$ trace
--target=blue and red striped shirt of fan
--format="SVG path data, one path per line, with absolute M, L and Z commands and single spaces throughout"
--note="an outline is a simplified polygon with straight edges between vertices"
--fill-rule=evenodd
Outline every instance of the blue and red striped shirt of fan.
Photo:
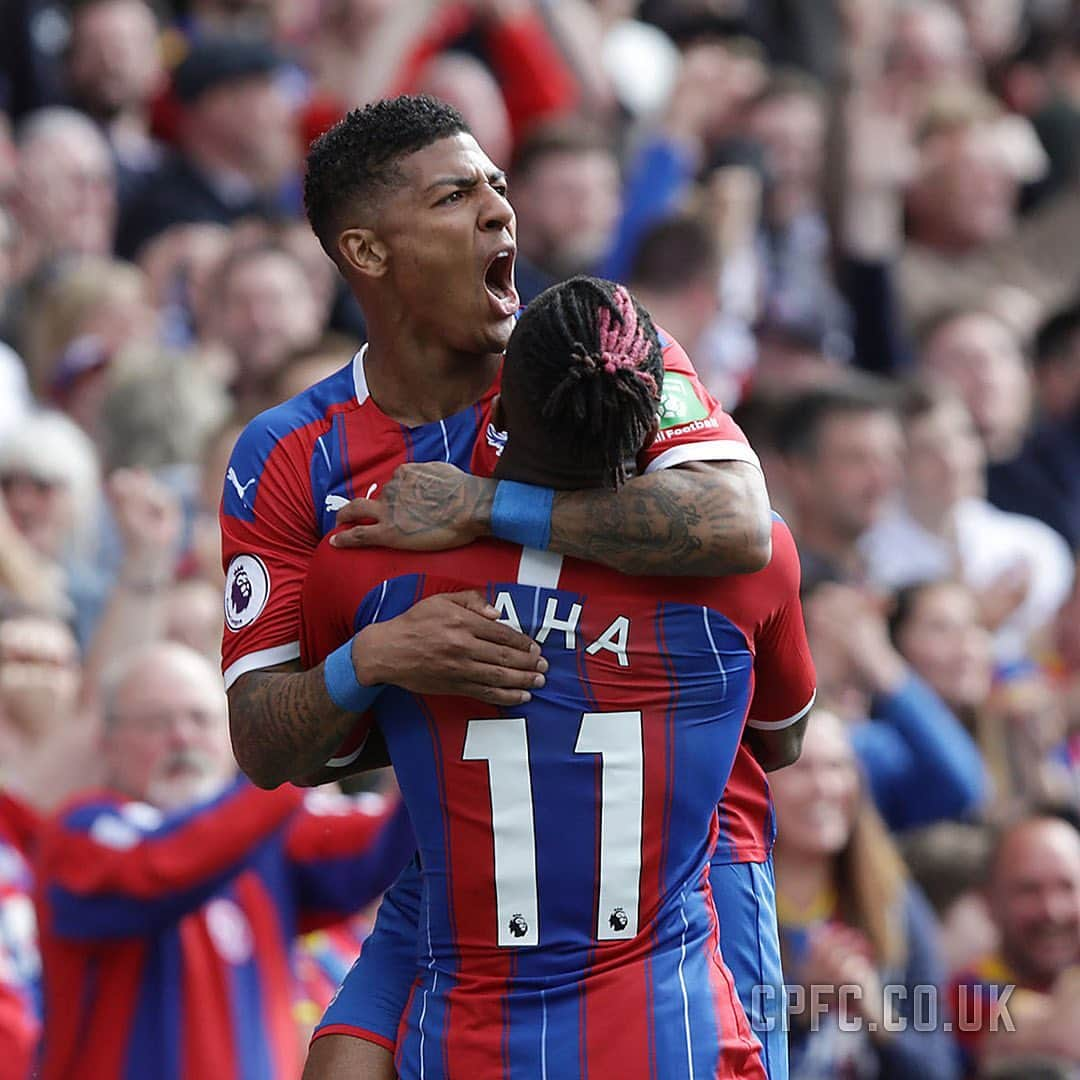
M 718 928 L 707 875 L 713 850 L 727 823 L 716 812 L 749 715 L 773 725 L 805 711 L 815 686 L 798 597 L 799 563 L 789 531 L 776 521 L 773 560 L 763 572 L 723 579 L 629 578 L 603 567 L 490 540 L 451 552 L 347 551 L 322 544 L 312 564 L 302 597 L 303 662 L 313 665 L 364 626 L 394 617 L 427 595 L 485 586 L 504 621 L 540 641 L 550 665 L 546 685 L 522 708 L 489 709 L 461 697 L 420 697 L 390 687 L 365 719 L 381 727 L 417 833 L 423 882 L 420 965 L 398 1034 L 397 1061 L 401 1077 L 556 1075 L 651 1077 L 661 1063 L 681 1061 L 697 1076 L 764 1076 L 759 1049 L 718 951 Z
M 102 1080 L 151 1076 L 158 1080 L 227 1080 L 254 1077 L 294 1080 L 301 1066 L 290 955 L 295 933 L 340 920 L 371 901 L 392 882 L 415 847 L 408 818 L 401 805 L 308 797 L 288 786 L 266 793 L 238 780 L 216 799 L 173 815 L 109 792 L 83 796 L 45 826 L 39 851 L 39 917 L 46 990 L 46 1034 L 41 1076 L 46 1080 L 84 1076 Z

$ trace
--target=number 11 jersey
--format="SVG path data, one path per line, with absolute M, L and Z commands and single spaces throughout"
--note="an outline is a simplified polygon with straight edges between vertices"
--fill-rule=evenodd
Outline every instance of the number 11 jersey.
M 366 625 L 395 617 L 426 596 L 469 587 L 484 588 L 504 621 L 538 640 L 550 665 L 546 684 L 525 707 L 497 709 L 463 698 L 412 695 L 392 687 L 384 690 L 369 718 L 383 731 L 418 838 L 423 885 L 418 972 L 398 1035 L 398 1071 L 406 1077 L 604 1077 L 763 1076 L 759 1048 L 720 956 L 707 870 L 721 825 L 716 812 L 749 712 L 781 717 L 798 712 L 812 696 L 814 683 L 797 596 L 798 559 L 786 525 L 775 523 L 773 561 L 761 573 L 725 579 L 633 579 L 591 564 L 488 540 L 444 554 L 338 550 L 324 542 L 314 558 L 302 598 L 304 660 L 313 664 Z

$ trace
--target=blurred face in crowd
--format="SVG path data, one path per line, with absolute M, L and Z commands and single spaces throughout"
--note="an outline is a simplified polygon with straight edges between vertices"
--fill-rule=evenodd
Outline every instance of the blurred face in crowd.
M 991 124 L 977 123 L 927 136 L 920 149 L 920 165 L 918 177 L 909 188 L 907 202 L 913 235 L 918 242 L 943 251 L 961 253 L 1002 239 L 1011 233 L 1015 225 L 1018 188 L 1013 169 L 999 144 L 996 130 Z
M 926 88 L 940 82 L 964 76 L 970 69 L 970 55 L 966 28 L 961 18 L 949 4 L 935 0 L 925 1 L 897 12 L 893 36 L 890 68 L 910 86 Z
M 206 91 L 188 109 L 185 145 L 197 154 L 202 147 L 211 148 L 216 164 L 225 161 L 257 186 L 269 187 L 280 183 L 298 162 L 300 149 L 293 109 L 279 80 L 272 76 L 254 76 L 227 83 Z
M 520 222 L 520 241 L 523 254 L 554 275 L 565 276 L 591 270 L 608 250 L 621 210 L 621 188 L 618 167 L 614 155 L 603 149 L 587 150 L 576 149 L 550 152 L 535 160 L 526 174 L 514 177 L 514 203 Z
M 377 265 L 365 263 L 368 283 L 386 296 L 387 306 L 374 297 L 372 303 L 389 310 L 389 305 L 407 305 L 407 319 L 420 339 L 464 353 L 485 355 L 506 349 L 519 301 L 513 282 L 516 218 L 507 196 L 505 177 L 470 134 L 462 133 L 437 141 L 400 161 L 404 181 L 381 200 L 373 228 L 346 229 L 339 242 L 351 252 L 359 252 L 366 233 L 385 258 Z
M 70 628 L 61 620 L 37 615 L 23 615 L 4 619 L 0 624 L 0 725 L 8 726 L 20 735 L 37 739 L 48 735 L 67 723 L 74 714 L 81 673 L 78 647 Z
M 789 459 L 788 470 L 791 491 L 797 502 L 801 521 L 813 521 L 819 531 L 826 531 L 842 542 L 853 542 L 875 522 L 897 489 L 901 474 L 902 434 L 898 420 L 891 411 L 839 412 L 825 418 L 818 433 L 817 446 L 807 456 Z
M 225 282 L 219 301 L 220 337 L 238 359 L 240 377 L 261 377 L 272 373 L 290 353 L 313 342 L 321 331 L 321 314 L 302 267 L 292 257 L 282 252 L 269 251 L 253 254 L 234 265 Z
M 40 132 L 19 147 L 18 215 L 21 227 L 30 233 L 46 254 L 67 253 L 105 256 L 112 250 L 116 216 L 116 195 L 114 169 L 107 143 L 91 126 L 58 125 Z
M 984 494 L 985 453 L 968 411 L 959 399 L 945 398 L 929 411 L 909 421 L 906 430 L 907 438 L 906 479 L 908 502 L 918 517 L 923 509 L 935 515 L 947 512 L 959 499 Z
M 509 161 L 513 143 L 511 123 L 505 100 L 497 82 L 486 66 L 468 54 L 452 53 L 439 55 L 424 68 L 414 92 L 428 94 L 457 108 L 478 143 L 496 164 L 504 165 Z
M 824 158 L 825 116 L 821 102 L 813 94 L 793 93 L 766 100 L 757 105 L 750 114 L 748 134 L 763 146 L 769 179 L 769 189 L 775 192 L 796 193 L 809 200 L 816 200 Z
M 896 629 L 896 647 L 914 670 L 954 709 L 967 710 L 979 707 L 985 700 L 990 690 L 992 671 L 992 646 L 990 634 L 981 624 L 976 599 L 965 585 L 945 582 L 926 586 L 920 590 L 908 616 Z
M 973 312 L 958 316 L 939 326 L 924 346 L 921 358 L 922 370 L 931 378 L 939 380 L 959 394 L 970 412 L 991 461 L 1007 458 L 1018 450 L 1027 427 L 1031 408 L 1031 381 L 1016 334 L 993 316 Z
M 1016 45 L 1021 31 L 1026 6 L 1024 0 L 960 0 L 960 8 L 967 26 L 968 34 L 975 51 L 984 62 L 991 63 L 1005 58 Z
M 1067 968 L 1080 962 L 1080 839 L 1074 827 L 1063 821 L 1038 819 L 1014 827 L 1004 839 L 994 866 L 989 887 L 989 902 L 1002 936 L 1002 951 L 1007 962 L 1027 981 L 1044 990 Z
M 37 552 L 51 559 L 57 559 L 61 554 L 72 523 L 68 485 L 57 476 L 23 469 L 0 472 L 0 489 L 7 512 L 17 530 Z
M 206 659 L 177 644 L 159 644 L 146 649 L 116 688 L 106 722 L 105 754 L 110 786 L 164 810 L 176 810 L 217 793 L 234 773 L 227 734 L 226 701 L 218 675 Z
M 73 23 L 68 69 L 74 95 L 91 115 L 107 121 L 123 111 L 145 107 L 161 83 L 163 72 L 157 45 L 157 25 L 150 8 L 141 0 L 100 0 L 77 11 Z
M 839 854 L 849 842 L 860 797 L 859 775 L 851 745 L 842 723 L 832 712 L 820 708 L 815 710 L 809 721 L 801 756 L 794 764 L 770 775 L 769 782 L 778 822 L 777 849 L 806 857 L 830 857 Z

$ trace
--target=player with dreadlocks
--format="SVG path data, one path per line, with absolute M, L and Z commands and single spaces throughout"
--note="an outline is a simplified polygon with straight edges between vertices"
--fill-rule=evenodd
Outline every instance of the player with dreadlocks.
M 630 577 L 592 563 L 492 539 L 440 553 L 340 549 L 325 541 L 314 556 L 302 597 L 303 660 L 331 664 L 356 631 L 398 615 L 432 594 L 480 587 L 504 623 L 541 642 L 549 665 L 546 682 L 524 706 L 486 711 L 465 699 L 385 689 L 361 723 L 382 732 L 417 835 L 423 903 L 420 966 L 411 961 L 398 988 L 386 986 L 402 972 L 375 971 L 379 994 L 402 1003 L 396 1063 L 401 1078 L 545 1076 L 667 1080 L 678 1076 L 766 1077 L 764 1058 L 720 955 L 718 921 L 709 886 L 709 862 L 729 816 L 719 804 L 748 720 L 768 729 L 804 712 L 815 686 L 798 600 L 798 559 L 787 527 L 775 522 L 772 563 L 757 574 L 715 579 Z M 622 286 L 581 276 L 547 290 L 523 313 L 508 344 L 495 416 L 507 434 L 494 474 L 504 483 L 563 491 L 619 487 L 642 447 L 656 436 L 665 377 L 661 340 L 648 314 Z M 372 1076 L 349 1051 L 371 1037 L 362 1021 L 373 986 L 363 953 L 318 1028 L 305 1077 Z

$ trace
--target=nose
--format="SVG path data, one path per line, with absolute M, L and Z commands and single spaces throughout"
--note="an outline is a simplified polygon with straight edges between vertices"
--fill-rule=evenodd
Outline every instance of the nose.
M 497 191 L 490 184 L 485 187 L 487 196 L 483 204 L 479 221 L 482 231 L 500 231 L 511 228 L 515 220 L 514 211 L 508 199 Z

